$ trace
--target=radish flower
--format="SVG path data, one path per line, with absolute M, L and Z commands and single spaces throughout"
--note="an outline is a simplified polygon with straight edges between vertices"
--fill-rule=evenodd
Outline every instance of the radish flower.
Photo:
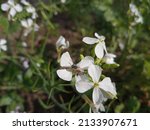
M 104 60 L 106 64 L 115 64 L 116 62 L 114 60 L 116 57 L 117 56 L 111 53 L 107 53 L 106 55 L 105 53 Z
M 106 54 L 107 52 L 105 44 L 105 40 L 104 42 L 105 38 L 104 36 L 100 36 L 100 35 L 96 33 L 94 34 L 96 38 L 86 37 L 84 37 L 82 41 L 85 42 L 85 43 L 90 45 L 98 43 L 97 44 L 95 48 L 95 53 L 97 57 L 101 59 L 101 57 L 102 59 L 104 55 L 104 51 Z
M 25 36 L 27 36 L 32 30 L 37 31 L 39 30 L 39 27 L 36 23 L 35 24 L 31 18 L 27 18 L 29 19 L 25 19 L 21 21 L 21 25 L 25 28 L 24 35 Z
M 107 100 L 107 98 L 112 99 L 115 97 L 116 97 L 116 90 L 114 86 L 109 77 L 105 77 L 102 81 L 100 81 L 100 77 L 102 72 L 102 70 L 99 66 L 95 65 L 90 65 L 88 69 L 88 73 L 91 79 L 92 79 L 91 81 L 87 78 L 83 80 L 81 80 L 76 84 L 76 88 L 78 92 L 83 93 L 87 91 L 92 88 L 93 88 L 92 99 L 93 97 L 93 102 L 96 106 L 97 105 Z
M 21 12 L 23 9 L 21 5 L 19 4 L 17 4 L 13 1 L 15 0 L 8 0 L 8 2 L 2 4 L 1 7 L 2 10 L 8 12 L 6 11 L 10 12 L 8 14 L 8 18 L 9 20 L 15 16 L 17 12 Z
M 56 48 L 59 49 L 60 48 L 65 49 L 69 48 L 69 41 L 65 41 L 67 40 L 62 36 L 60 36 L 56 43 Z
M 26 6 L 26 11 L 31 14 L 32 14 L 32 19 L 36 19 L 38 16 L 38 15 L 35 8 L 27 1 L 25 0 L 21 0 L 21 3 Z
M 60 63 L 61 69 L 57 70 L 57 74 L 59 77 L 60 78 L 66 81 L 71 81 L 74 73 L 76 76 L 74 77 L 79 78 L 79 75 L 83 75 L 84 74 L 84 70 L 88 68 L 88 66 L 89 66 L 94 63 L 94 59 L 92 57 L 88 56 L 87 56 L 83 59 L 77 64 L 74 64 L 70 56 L 69 52 L 64 52 L 66 53 L 63 53 L 60 59 Z

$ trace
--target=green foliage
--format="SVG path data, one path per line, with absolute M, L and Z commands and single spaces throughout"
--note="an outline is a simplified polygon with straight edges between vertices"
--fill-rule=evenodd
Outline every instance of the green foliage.
M 1 15 L 0 16 L 0 31 L 4 33 L 8 33 L 9 31 L 8 32 L 9 27 L 9 23 L 7 18 Z
M 112 103 L 109 101 L 105 104 L 109 107 L 108 112 L 150 112 L 150 55 L 150 36 L 149 38 L 150 30 L 150 0 L 139 1 L 141 0 L 66 0 L 66 3 L 62 4 L 59 0 L 51 0 L 46 3 L 42 1 L 32 4 L 35 6 L 39 16 L 37 21 L 40 26 L 40 30 L 37 32 L 31 32 L 27 37 L 23 37 L 23 29 L 20 24 L 20 20 L 28 17 L 31 15 L 24 11 L 16 15 L 15 19 L 11 21 L 8 20 L 6 12 L 0 10 L 0 38 L 6 38 L 8 42 L 7 43 L 8 51 L 0 51 L 0 112 L 10 112 L 20 106 L 22 111 L 29 112 L 88 112 L 90 101 L 84 94 L 77 93 L 72 83 L 70 83 L 60 80 L 56 74 L 56 72 L 59 67 L 57 61 L 57 55 L 55 45 L 58 36 L 63 35 L 70 41 L 72 55 L 75 56 L 74 61 L 79 61 L 76 56 L 80 54 L 84 54 L 88 55 L 95 50 L 92 50 L 82 43 L 81 39 L 85 36 L 93 36 L 94 31 L 106 37 L 106 44 L 108 47 L 108 51 L 112 53 L 116 52 L 117 57 L 116 62 L 118 64 L 113 64 L 109 65 L 103 64 L 104 70 L 107 69 L 104 73 L 112 78 L 116 85 L 117 95 L 118 98 Z M 131 11 L 129 9 L 129 5 L 132 1 L 135 4 L 143 17 L 143 24 L 131 25 L 134 19 L 131 15 Z M 22 63 L 26 60 L 29 62 L 29 67 L 25 68 Z M 23 41 L 27 42 L 27 47 L 23 47 L 22 44 Z M 91 90 L 86 94 L 91 96 Z M 97 61 L 97 64 L 101 63 L 101 61 Z M 80 55 L 81 60 L 84 56 Z M 20 57 L 24 57 L 23 61 Z M 111 68 L 118 68 L 116 69 L 109 69 Z

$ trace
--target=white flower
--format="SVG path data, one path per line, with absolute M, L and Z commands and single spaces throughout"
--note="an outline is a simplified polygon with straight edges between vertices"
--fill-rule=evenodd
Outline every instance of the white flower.
M 26 19 L 28 20 L 23 20 L 21 21 L 21 25 L 25 28 L 30 28 L 33 24 L 33 20 L 30 18 Z
M 22 46 L 26 48 L 28 46 L 26 42 L 22 42 Z
M 23 20 L 21 21 L 21 25 L 25 28 L 24 35 L 25 36 L 27 36 L 32 30 L 37 31 L 39 30 L 39 27 L 36 23 L 35 24 L 31 18 L 27 18 L 29 19 Z
M 36 14 L 36 9 L 34 7 L 30 6 L 26 8 L 27 12 L 32 14 L 32 19 L 36 19 L 38 16 L 37 12 Z
M 56 48 L 59 49 L 60 48 L 65 49 L 69 48 L 69 41 L 66 41 L 64 37 L 62 36 L 60 36 L 56 43 Z
M 97 57 L 101 59 L 104 55 L 104 50 L 106 54 L 107 52 L 104 40 L 105 40 L 105 37 L 103 36 L 101 36 L 96 33 L 95 32 L 95 37 L 97 38 L 85 37 L 84 37 L 82 41 L 86 43 L 87 44 L 93 44 L 97 43 L 97 44 L 95 48 L 95 53 Z
M 21 56 L 20 59 L 22 63 L 24 69 L 28 69 L 29 67 L 29 60 L 24 57 Z
M 135 5 L 132 3 L 130 3 L 129 6 L 131 13 L 132 16 L 135 16 L 134 21 L 132 24 L 134 25 L 140 23 L 142 24 L 143 22 L 143 18 L 141 14 L 136 6 L 137 5 Z
M 29 67 L 29 61 L 28 60 L 24 60 L 23 63 L 23 67 L 26 69 L 30 68 Z
M 64 52 L 66 53 L 63 53 L 60 59 L 60 65 L 62 68 L 58 70 L 57 69 L 57 74 L 59 77 L 60 78 L 66 81 L 71 81 L 72 79 L 73 74 L 77 75 L 74 77 L 79 78 L 78 74 L 81 75 L 79 74 L 83 75 L 85 69 L 87 69 L 89 65 L 93 64 L 94 63 L 94 59 L 92 57 L 88 56 L 87 56 L 83 59 L 77 64 L 75 65 L 72 60 L 69 53 L 68 52 Z
M 105 107 L 104 106 L 100 101 L 99 104 L 93 104 L 95 105 L 90 108 L 90 114 L 91 112 L 95 113 L 104 112 L 105 111 Z
M 111 81 L 112 80 L 108 77 L 105 77 L 102 81 L 98 81 L 100 80 L 100 75 L 101 77 L 102 70 L 99 66 L 95 65 L 90 65 L 88 69 L 88 73 L 92 80 L 90 81 L 88 78 L 80 80 L 81 81 L 77 82 L 75 86 L 78 92 L 83 93 L 87 91 L 92 88 L 93 88 L 93 95 L 92 93 L 93 102 L 95 105 L 99 105 L 99 103 L 101 103 L 107 100 L 107 98 L 113 99 L 112 98 L 116 97 L 116 91 L 115 87 Z
M 65 0 L 61 0 L 61 4 L 62 2 L 63 4 L 67 1 Z
M 17 4 L 13 1 L 15 0 L 8 0 L 8 2 L 4 3 L 1 5 L 1 9 L 4 11 L 9 11 L 8 18 L 9 20 L 15 16 L 17 12 L 21 12 L 23 9 L 21 5 L 19 4 Z
M 116 55 L 110 53 L 106 53 L 108 54 L 105 54 L 104 59 L 105 63 L 108 64 L 115 64 L 114 58 L 116 58 Z
M 0 53 L 3 49 L 3 51 L 7 51 L 7 44 L 6 46 L 7 41 L 4 39 L 0 39 Z
M 21 3 L 25 5 L 26 7 L 27 5 L 26 10 L 27 12 L 32 14 L 32 19 L 36 19 L 38 16 L 37 12 L 36 14 L 36 9 L 28 2 L 25 0 L 21 0 Z

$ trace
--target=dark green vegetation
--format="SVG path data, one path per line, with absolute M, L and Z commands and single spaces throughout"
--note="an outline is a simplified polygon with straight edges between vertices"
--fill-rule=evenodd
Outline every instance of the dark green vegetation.
M 150 0 L 72 0 L 66 0 L 66 3 L 62 4 L 59 0 L 50 0 L 44 3 L 39 0 L 39 2 L 34 3 L 39 16 L 37 22 L 40 27 L 39 32 L 33 32 L 27 37 L 22 37 L 22 28 L 20 25 L 19 19 L 26 17 L 26 14 L 21 14 L 16 17 L 16 21 L 8 21 L 6 13 L 0 10 L 0 38 L 6 38 L 8 42 L 8 49 L 6 52 L 0 51 L 0 112 L 9 112 L 15 110 L 17 106 L 20 106 L 20 111 L 31 112 L 89 112 L 89 106 L 84 95 L 78 93 L 74 88 L 71 83 L 65 82 L 59 79 L 56 74 L 56 70 L 60 67 L 57 63 L 57 55 L 55 45 L 57 39 L 61 34 L 69 41 L 71 46 L 69 50 L 75 61 L 80 61 L 76 57 L 83 53 L 88 55 L 90 48 L 81 41 L 84 36 L 89 36 L 93 37 L 94 31 L 106 37 L 106 44 L 109 52 L 117 54 L 116 62 L 120 64 L 120 67 L 116 69 L 109 69 L 104 72 L 107 76 L 110 76 L 115 83 L 118 95 L 118 98 L 112 102 L 108 100 L 105 105 L 108 112 L 150 112 L 150 17 Z M 143 24 L 139 23 L 135 25 L 132 25 L 134 18 L 129 10 L 129 5 L 132 1 L 137 7 L 143 18 Z M 24 57 L 29 63 L 29 69 L 24 69 L 21 57 Z M 22 47 L 22 41 L 26 41 L 28 46 L 26 48 Z M 87 95 L 91 95 L 90 91 Z

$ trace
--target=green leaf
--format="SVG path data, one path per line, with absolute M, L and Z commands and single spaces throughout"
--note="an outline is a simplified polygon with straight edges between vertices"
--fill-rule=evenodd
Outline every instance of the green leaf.
M 104 64 L 102 67 L 102 68 L 107 69 L 109 69 L 118 68 L 120 65 L 116 63 L 117 64 Z
M 1 98 L 0 101 L 0 106 L 6 106 L 11 104 L 12 100 L 10 97 L 6 96 L 5 96 Z
M 144 72 L 143 70 L 144 75 L 148 78 L 150 78 L 150 62 L 146 61 L 145 60 L 144 67 Z
M 139 108 L 140 108 L 141 104 L 137 97 L 134 96 L 130 98 L 126 104 L 126 107 L 128 108 L 126 108 L 128 112 L 138 112 Z
M 32 70 L 30 69 L 28 69 L 25 74 L 26 79 L 27 78 L 31 78 L 33 74 Z
M 8 33 L 9 25 L 8 19 L 6 17 L 2 16 L 0 16 L 0 32 Z
M 118 105 L 117 105 L 114 111 L 117 113 L 118 113 L 122 112 L 125 107 L 126 106 L 122 103 Z

